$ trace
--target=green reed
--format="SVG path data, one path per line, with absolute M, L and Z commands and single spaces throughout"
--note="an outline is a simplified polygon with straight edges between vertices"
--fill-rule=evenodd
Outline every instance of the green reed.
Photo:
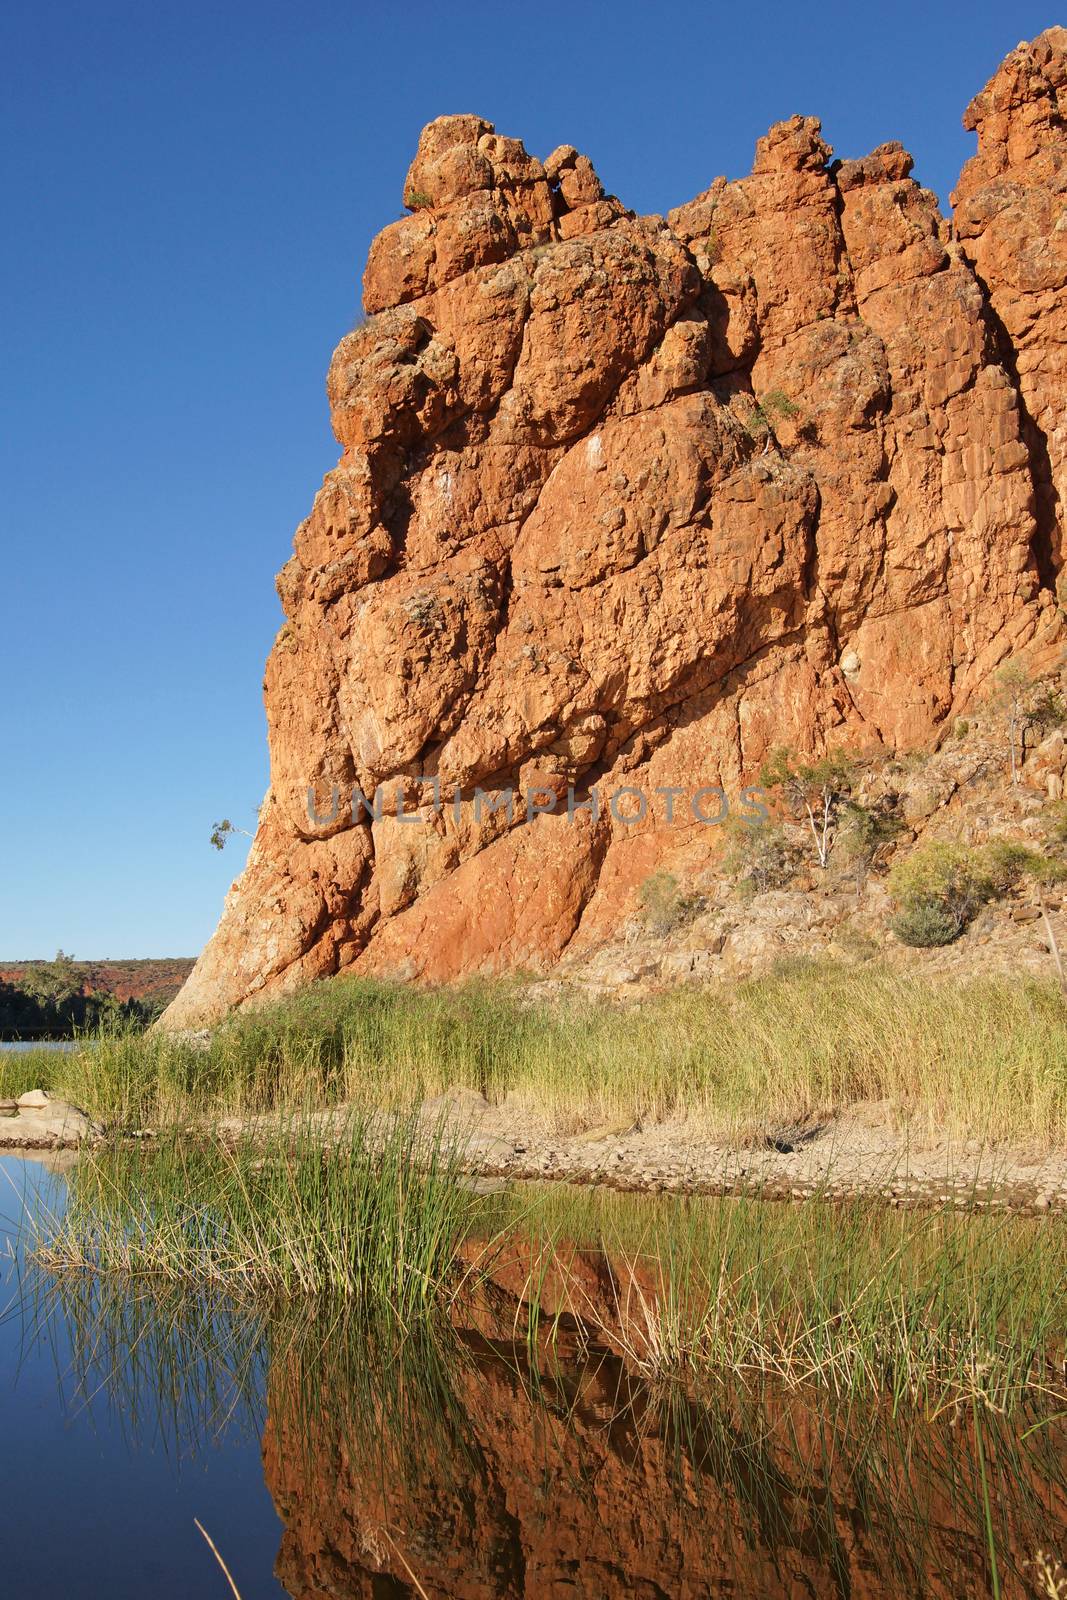
M 743 1135 L 755 1125 L 802 1120 L 860 1100 L 887 1100 L 919 1130 L 1067 1146 L 1067 1033 L 1063 997 L 1053 984 L 1001 977 L 947 983 L 874 965 L 852 967 L 824 962 L 744 982 L 678 990 L 629 1006 L 578 998 L 532 1002 L 514 982 L 476 983 L 436 990 L 336 978 L 260 1010 L 239 1013 L 215 1029 L 207 1044 L 155 1033 L 102 1032 L 71 1054 L 17 1059 L 0 1066 L 20 1088 L 41 1081 L 111 1125 L 160 1127 L 177 1122 L 354 1101 L 403 1106 L 457 1084 L 481 1090 L 494 1102 L 505 1095 L 566 1127 L 619 1118 L 689 1116 L 728 1135 Z
M 60 1217 L 36 1219 L 33 1249 L 37 1260 L 57 1272 L 83 1269 L 160 1283 L 219 1288 L 238 1298 L 306 1298 L 328 1293 L 379 1305 L 403 1323 L 430 1310 L 479 1201 L 457 1182 L 461 1148 L 453 1137 L 410 1116 L 353 1114 L 335 1127 L 329 1143 L 301 1117 L 263 1137 L 245 1134 L 232 1145 L 168 1135 L 147 1148 L 121 1143 L 86 1158 L 70 1175 L 68 1204 Z
M 337 1297 L 379 1309 L 405 1328 L 450 1313 L 463 1297 L 519 1283 L 514 1320 L 534 1339 L 562 1313 L 624 1356 L 636 1372 L 667 1379 L 726 1372 L 939 1409 L 971 1404 L 1006 1412 L 1026 1398 L 1054 1409 L 1067 1406 L 1063 1361 L 1067 1323 L 1067 1241 L 1057 1220 L 969 1216 L 952 1209 L 920 1213 L 818 1199 L 793 1207 L 746 1196 L 649 1200 L 552 1186 L 479 1197 L 462 1185 L 463 1139 L 404 1114 L 352 1114 L 324 1147 L 321 1130 L 302 1118 L 262 1136 L 246 1133 L 233 1145 L 168 1136 L 145 1148 L 120 1143 L 87 1157 L 70 1175 L 70 1200 L 62 1216 L 35 1220 L 36 1259 L 58 1273 L 80 1270 L 218 1291 L 259 1303 Z
M 655 1378 L 730 1372 L 800 1385 L 816 1383 L 838 1395 L 875 1395 L 894 1405 L 918 1402 L 932 1410 L 974 1403 L 995 1411 L 1009 1410 L 1025 1398 L 1054 1410 L 1067 1404 L 1063 1362 L 1067 1324 L 1067 1239 L 1057 1221 L 967 1216 L 954 1210 L 906 1213 L 874 1202 L 839 1204 L 817 1199 L 793 1206 L 763 1201 L 756 1192 L 739 1198 L 647 1199 L 558 1187 L 507 1198 L 479 1265 L 490 1277 L 519 1246 L 528 1265 L 522 1315 L 534 1331 L 564 1311 L 625 1355 L 633 1368 Z M 611 1270 L 590 1280 L 582 1252 L 602 1257 Z

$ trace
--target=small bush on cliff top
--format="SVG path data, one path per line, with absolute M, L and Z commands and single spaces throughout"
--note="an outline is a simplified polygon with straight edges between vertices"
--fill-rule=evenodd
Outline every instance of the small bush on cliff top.
M 767 445 L 775 438 L 775 422 L 790 419 L 798 415 L 799 408 L 781 389 L 773 389 L 758 399 L 754 398 L 752 408 L 744 422 L 745 429 L 753 439 L 764 439 Z
M 790 418 L 798 415 L 799 407 L 780 389 L 776 388 L 766 393 L 760 403 L 764 411 L 772 417 Z

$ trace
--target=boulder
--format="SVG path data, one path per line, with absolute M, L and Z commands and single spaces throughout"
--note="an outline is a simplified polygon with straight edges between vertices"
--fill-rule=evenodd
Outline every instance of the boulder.
M 82 1110 L 62 1100 L 53 1098 L 41 1090 L 33 1090 L 18 1098 L 16 1115 L 0 1117 L 0 1148 L 50 1148 L 74 1146 L 101 1136 L 102 1129 Z

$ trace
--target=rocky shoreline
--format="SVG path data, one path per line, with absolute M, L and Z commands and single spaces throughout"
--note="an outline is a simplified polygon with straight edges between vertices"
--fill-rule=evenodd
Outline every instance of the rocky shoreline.
M 598 1187 L 631 1194 L 669 1194 L 681 1197 L 744 1194 L 772 1201 L 881 1199 L 891 1207 L 924 1207 L 1050 1215 L 1067 1214 L 1067 1151 L 1054 1149 L 1043 1151 L 924 1136 L 912 1129 L 884 1102 L 865 1102 L 844 1108 L 839 1115 L 801 1127 L 777 1128 L 733 1142 L 709 1135 L 695 1118 L 659 1122 L 615 1124 L 564 1134 L 534 1113 L 509 1102 L 494 1107 L 476 1090 L 457 1088 L 423 1103 L 420 1116 L 429 1136 L 462 1139 L 467 1177 L 481 1188 L 512 1182 L 560 1183 Z M 281 1118 L 225 1119 L 215 1130 L 230 1141 L 260 1129 L 278 1128 Z M 344 1125 L 344 1107 L 310 1114 L 326 1142 Z
M 620 1122 L 575 1132 L 561 1132 L 544 1118 L 507 1100 L 496 1107 L 475 1090 L 457 1088 L 423 1103 L 419 1117 L 429 1136 L 463 1143 L 463 1167 L 472 1185 L 490 1190 L 510 1182 L 559 1183 L 608 1189 L 621 1193 L 678 1196 L 747 1195 L 770 1201 L 879 1199 L 896 1208 L 938 1208 L 1051 1215 L 1067 1214 L 1067 1152 L 1056 1149 L 1042 1151 L 924 1135 L 911 1128 L 886 1102 L 859 1102 L 821 1121 L 790 1128 L 774 1127 L 735 1141 L 709 1135 L 694 1117 L 653 1123 Z M 105 1130 L 77 1108 L 36 1089 L 0 1105 L 0 1151 L 74 1150 L 109 1138 L 153 1139 L 155 1130 Z M 209 1131 L 226 1142 L 283 1129 L 289 1114 L 273 1113 L 254 1118 L 226 1117 Z M 326 1146 L 342 1131 L 350 1109 L 342 1106 L 301 1116 L 301 1130 L 316 1129 Z
M 953 1207 L 968 1210 L 1016 1211 L 1038 1214 L 1067 1212 L 1067 1154 L 1003 1150 L 969 1141 L 963 1144 L 914 1142 L 905 1131 L 868 1125 L 871 1108 L 861 1107 L 817 1127 L 769 1132 L 758 1144 L 740 1147 L 708 1138 L 687 1122 L 597 1130 L 569 1138 L 536 1133 L 511 1139 L 494 1133 L 473 1131 L 471 1171 L 484 1178 L 592 1185 L 625 1193 L 687 1196 L 752 1195 L 771 1201 L 882 1199 L 893 1207 Z
M 65 1101 L 53 1097 L 45 1090 L 37 1088 L 24 1093 L 16 1099 L 0 1100 L 0 1150 L 35 1150 L 72 1149 L 101 1138 L 104 1130 L 83 1111 Z

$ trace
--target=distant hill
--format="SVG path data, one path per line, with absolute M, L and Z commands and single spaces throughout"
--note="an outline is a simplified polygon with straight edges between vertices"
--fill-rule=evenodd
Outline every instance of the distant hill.
M 194 965 L 194 958 L 180 958 L 77 961 L 60 951 L 52 961 L 28 960 L 0 964 L 0 1039 L 65 1038 L 107 1023 L 145 1027 L 160 1015 L 179 990 Z
M 83 994 L 107 992 L 120 1001 L 139 1000 L 169 1001 L 178 991 L 195 963 L 195 956 L 151 959 L 102 959 L 71 962 L 75 972 L 82 979 L 81 990 Z M 47 960 L 37 959 L 4 963 L 0 963 L 0 981 L 19 986 L 30 970 L 47 964 Z

